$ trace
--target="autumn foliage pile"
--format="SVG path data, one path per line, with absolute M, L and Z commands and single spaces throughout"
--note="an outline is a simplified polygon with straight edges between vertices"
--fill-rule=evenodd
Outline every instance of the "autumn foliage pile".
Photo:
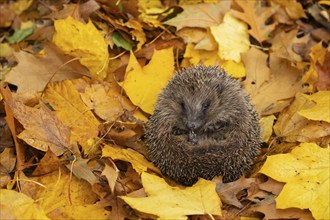
M 1 66 L 0 107 L 0 219 L 122 219 L 155 218 L 178 219 L 330 219 L 329 199 L 330 87 L 330 3 L 325 0 L 262 0 L 183 0 L 173 1 L 121 0 L 43 1 L 24 0 L 18 1 L 0 1 L 0 62 Z M 262 132 L 263 147 L 252 172 L 232 183 L 223 184 L 219 176 L 210 181 L 201 179 L 191 187 L 182 187 L 164 176 L 147 160 L 144 139 L 144 124 L 152 113 L 158 95 L 177 69 L 201 63 L 207 65 L 220 65 L 231 75 L 241 82 L 259 113 Z

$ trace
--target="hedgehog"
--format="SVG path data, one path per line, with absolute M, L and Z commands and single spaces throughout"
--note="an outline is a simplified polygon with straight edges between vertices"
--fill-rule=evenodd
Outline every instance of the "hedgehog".
M 153 114 L 145 125 L 145 138 L 148 157 L 161 171 L 166 176 L 183 185 L 191 186 L 201 178 L 209 180 L 217 176 L 221 176 L 224 183 L 235 181 L 246 172 L 250 171 L 256 157 L 259 153 L 261 143 L 259 121 L 259 117 L 250 101 L 249 97 L 243 90 L 239 82 L 227 74 L 225 70 L 217 66 L 208 66 L 199 65 L 194 67 L 185 68 L 177 72 L 158 97 Z

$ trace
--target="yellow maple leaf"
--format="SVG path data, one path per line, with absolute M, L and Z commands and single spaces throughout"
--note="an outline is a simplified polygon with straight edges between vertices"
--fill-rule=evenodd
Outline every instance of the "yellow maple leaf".
M 135 57 L 132 51 L 128 65 L 126 69 L 126 77 L 124 81 L 120 84 L 124 89 L 126 93 L 132 102 L 146 112 L 152 114 L 154 110 L 154 106 L 156 102 L 157 98 L 161 91 L 166 85 L 168 81 L 174 73 L 174 58 L 172 48 L 160 50 L 159 51 L 155 50 L 154 54 L 148 65 L 147 65 L 142 68 Z
M 58 170 L 38 177 L 24 177 L 31 181 L 22 181 L 22 191 L 30 193 L 33 199 L 39 202 L 40 205 L 49 218 L 54 219 L 106 219 L 110 212 L 106 210 L 102 207 L 95 204 L 98 199 L 96 193 L 92 191 L 92 186 L 87 181 L 83 181 L 75 176 L 70 177 L 70 171 L 64 168 Z M 40 183 L 36 186 L 35 182 Z M 29 218 L 33 220 L 37 218 Z M 72 204 L 69 204 L 71 200 Z
M 90 153 L 92 147 L 87 144 L 89 139 L 97 137 L 98 131 L 99 122 L 89 108 L 83 102 L 78 91 L 70 80 L 66 80 L 66 81 L 50 83 L 46 88 L 44 92 L 44 99 L 56 110 L 56 114 L 59 119 L 67 126 L 71 128 L 71 135 L 70 142 L 73 143 L 77 141 L 82 146 L 85 153 Z
M 83 57 L 80 60 L 81 64 L 87 67 L 90 71 L 92 78 L 103 79 L 106 77 L 106 72 L 108 65 L 109 60 L 108 55 L 107 45 L 101 32 L 97 30 L 90 20 L 86 25 L 76 20 L 69 16 L 68 18 L 60 20 L 55 20 L 54 25 L 56 32 L 53 38 L 53 42 L 61 49 L 66 53 L 70 55 L 78 57 L 79 56 Z
M 276 208 L 283 209 L 293 207 L 304 209 L 308 208 L 315 219 L 328 219 L 330 215 L 330 211 L 329 207 L 330 201 L 329 195 L 330 185 L 329 179 L 330 159 L 330 148 L 322 148 L 313 143 L 302 143 L 288 154 L 281 154 L 269 156 L 260 171 L 262 173 L 278 181 L 286 183 L 280 194 L 276 199 Z
M 196 184 L 191 187 L 187 187 L 184 189 L 169 186 L 162 178 L 144 172 L 142 175 L 142 183 L 146 192 L 149 197 L 137 198 L 125 196 L 120 197 L 133 208 L 142 212 L 154 215 L 164 219 L 186 219 L 188 215 L 202 215 L 206 214 L 211 215 L 221 215 L 221 202 L 216 192 L 216 183 L 211 181 L 200 179 Z
M 17 192 L 13 190 L 1 189 L 0 190 L 0 198 L 1 196 L 0 203 L 1 210 L 0 213 L 0 219 L 49 219 L 41 208 L 39 204 L 36 203 L 33 199 L 22 193 Z
M 232 60 L 236 62 L 240 62 L 241 58 L 240 54 L 248 51 L 250 46 L 248 30 L 246 24 L 233 17 L 229 12 L 225 14 L 223 22 L 220 25 L 211 27 L 211 32 L 217 42 L 219 47 L 218 50 L 218 54 L 221 59 L 228 60 Z
M 131 163 L 133 168 L 136 172 L 140 174 L 146 171 L 149 169 L 157 173 L 160 173 L 159 169 L 157 168 L 150 162 L 141 154 L 129 148 L 127 149 L 121 149 L 117 148 L 107 145 L 105 145 L 102 151 L 102 156 L 105 157 L 110 157 L 114 160 L 122 160 Z
M 313 102 L 316 103 L 313 107 L 307 109 L 303 109 L 299 111 L 297 113 L 307 118 L 312 120 L 325 121 L 330 123 L 330 108 L 329 110 L 330 102 L 330 91 L 320 91 L 311 95 L 304 95 L 304 97 Z

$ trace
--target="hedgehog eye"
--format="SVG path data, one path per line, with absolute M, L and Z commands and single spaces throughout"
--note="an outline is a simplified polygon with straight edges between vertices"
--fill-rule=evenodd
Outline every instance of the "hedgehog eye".
M 202 104 L 202 109 L 204 110 L 208 109 L 209 105 L 210 107 L 211 102 L 212 101 L 208 100 Z
M 180 107 L 181 105 L 182 110 L 185 110 L 185 106 L 184 102 L 180 102 Z
M 173 127 L 171 132 L 173 132 L 171 133 L 175 135 L 175 136 L 187 134 L 188 132 L 185 130 L 177 127 Z

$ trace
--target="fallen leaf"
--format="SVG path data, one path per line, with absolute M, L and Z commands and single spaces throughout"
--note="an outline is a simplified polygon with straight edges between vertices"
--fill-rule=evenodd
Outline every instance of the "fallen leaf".
M 127 22 L 123 23 L 121 22 L 122 25 L 128 27 L 132 29 L 130 32 L 134 38 L 135 39 L 139 42 L 137 45 L 137 50 L 140 50 L 145 43 L 146 41 L 146 36 L 143 30 L 143 26 L 142 25 L 138 20 L 130 19 Z
M 130 99 L 135 105 L 140 107 L 144 111 L 150 114 L 152 114 L 154 110 L 154 106 L 161 89 L 165 87 L 168 81 L 174 73 L 174 60 L 172 48 L 167 48 L 169 49 L 159 50 L 160 51 L 155 50 L 154 54 L 151 60 L 147 66 L 141 67 L 137 61 L 133 53 L 131 51 L 130 59 L 129 63 L 126 69 L 126 77 L 124 81 L 119 84 L 124 88 L 124 89 Z
M 280 111 L 290 104 L 290 98 L 294 97 L 297 92 L 301 89 L 299 70 L 291 66 L 291 63 L 283 59 L 278 58 L 275 54 L 271 53 L 270 56 L 270 68 L 271 74 L 269 79 L 263 83 L 260 87 L 256 92 L 251 94 L 251 98 L 257 109 L 262 115 L 267 115 L 275 113 Z
M 7 39 L 10 44 L 17 43 L 22 41 L 26 38 L 32 34 L 36 27 L 36 23 L 35 25 L 32 21 L 22 22 L 20 29 L 16 29 L 14 33 L 9 37 Z
M 14 102 L 16 101 L 12 100 L 8 102 L 8 103 L 12 110 L 16 119 L 24 126 L 25 130 L 17 136 L 31 146 L 35 148 L 45 152 L 50 148 L 54 154 L 59 155 L 63 154 L 69 148 L 70 142 L 70 129 L 66 126 L 57 118 L 55 114 L 48 109 L 43 103 L 40 109 L 29 107 L 19 102 Z
M 329 75 L 330 69 L 330 53 L 329 49 L 330 49 L 328 46 L 328 50 L 326 53 L 324 63 L 317 63 L 316 65 L 316 69 L 318 73 L 318 81 L 316 85 L 316 86 L 319 91 L 322 90 L 330 90 L 330 73 Z
M 73 164 L 67 164 L 66 166 L 69 170 L 73 172 L 73 173 L 77 178 L 86 180 L 89 184 L 93 186 L 95 184 L 99 182 L 95 175 L 91 170 L 87 164 L 89 160 L 88 159 L 84 159 L 80 157 L 76 157 L 75 161 L 73 161 Z
M 227 60 L 229 61 L 220 61 L 222 68 L 225 69 L 228 74 L 233 77 L 238 78 L 242 78 L 246 76 L 246 71 L 243 63 L 241 62 L 238 63 L 231 60 Z
M 265 83 L 270 80 L 270 70 L 267 64 L 268 55 L 259 50 L 254 47 L 251 47 L 247 53 L 242 54 L 242 60 L 244 64 L 246 71 L 246 78 L 243 83 L 244 83 L 244 89 L 252 96 L 254 96 L 258 91 L 261 86 Z
M 300 54 L 297 52 L 292 49 L 294 49 L 294 45 L 297 44 L 307 47 L 307 44 L 309 39 L 309 35 L 306 35 L 300 38 L 297 37 L 297 33 L 298 31 L 297 29 L 293 29 L 293 30 L 288 32 L 282 31 L 276 35 L 270 41 L 272 44 L 271 50 L 278 55 L 277 56 L 291 61 L 295 63 L 300 62 L 303 60 L 304 54 Z
M 329 53 L 326 48 L 323 48 L 322 44 L 318 43 L 311 48 L 310 56 L 311 60 L 311 63 L 309 69 L 304 75 L 301 80 L 304 85 L 307 86 L 306 91 L 307 92 L 314 92 L 316 88 L 324 88 L 320 90 L 326 90 L 326 89 L 330 83 L 330 75 L 328 72 L 327 68 L 326 68 L 329 62 L 330 57 Z
M 171 19 L 163 23 L 174 26 L 179 30 L 185 27 L 197 27 L 204 28 L 212 26 L 216 26 L 220 24 L 221 19 L 224 15 L 225 12 L 229 10 L 230 5 L 230 1 L 221 1 L 217 4 L 200 4 L 186 5 L 180 6 L 183 8 L 183 12 Z
M 308 119 L 320 121 L 325 121 L 330 123 L 330 108 L 329 110 L 330 102 L 330 91 L 320 91 L 311 95 L 304 95 L 305 98 L 315 103 L 315 105 L 309 108 L 306 108 L 299 111 L 298 112 L 299 115 L 303 116 Z
M 194 185 L 191 187 L 187 187 L 184 189 L 169 186 L 164 180 L 156 176 L 144 172 L 142 175 L 142 182 L 148 197 L 138 198 L 124 196 L 120 197 L 133 208 L 145 213 L 155 215 L 163 219 L 187 219 L 187 215 L 221 215 L 221 202 L 215 190 L 215 183 L 201 179 Z
M 22 191 L 30 191 L 32 194 L 32 198 L 39 201 L 40 205 L 49 218 L 54 219 L 64 218 L 77 219 L 81 219 L 83 214 L 86 219 L 106 219 L 110 212 L 105 210 L 104 207 L 100 207 L 95 203 L 98 199 L 97 195 L 93 192 L 89 183 L 74 176 L 70 177 L 70 172 L 65 168 L 61 167 L 59 170 L 39 177 L 30 177 L 28 182 L 22 185 Z M 35 182 L 39 183 L 38 186 Z
M 246 53 L 249 49 L 250 44 L 249 40 L 249 36 L 247 32 L 247 25 L 234 17 L 230 13 L 226 13 L 224 17 L 223 21 L 220 25 L 211 27 L 211 32 L 218 44 L 219 45 L 218 52 L 219 57 L 224 60 L 232 60 L 236 62 L 240 62 L 241 58 L 241 53 Z
M 108 54 L 107 45 L 105 41 L 102 33 L 98 31 L 91 21 L 86 24 L 80 23 L 82 22 L 76 20 L 69 16 L 65 19 L 61 20 L 55 20 L 54 25 L 56 32 L 53 38 L 53 42 L 61 49 L 66 53 L 70 55 L 78 57 L 81 56 L 80 62 L 89 69 L 92 77 L 98 79 L 104 79 L 107 75 L 106 71 L 108 66 L 109 59 L 108 58 Z
M 0 57 L 9 57 L 13 55 L 13 50 L 9 45 L 8 43 L 0 43 Z
M 278 181 L 287 182 L 280 194 L 276 199 L 276 208 L 283 209 L 293 207 L 304 209 L 309 208 L 315 219 L 327 219 L 330 215 L 330 208 L 329 210 L 330 198 L 329 194 L 330 186 L 329 178 L 330 160 L 330 148 L 322 148 L 313 143 L 302 143 L 289 154 L 281 154 L 269 156 L 260 171 L 262 173 Z
M 62 82 L 54 83 L 50 83 L 45 90 L 43 99 L 49 103 L 53 107 L 58 118 L 67 126 L 71 128 L 71 135 L 70 142 L 71 144 L 77 141 L 83 148 L 84 152 L 88 154 L 94 149 L 88 144 L 88 140 L 92 138 L 96 138 L 98 135 L 98 127 L 100 123 L 95 117 L 91 111 L 84 103 L 81 98 L 79 93 L 71 81 L 67 80 Z
M 277 118 L 273 115 L 269 115 L 271 116 L 262 117 L 260 120 L 261 134 L 261 140 L 266 143 L 267 143 L 273 132 L 273 126 L 274 120 Z
M 0 187 L 2 188 L 6 188 L 8 184 L 12 181 L 12 178 L 10 174 L 13 172 L 16 164 L 16 157 L 15 152 L 13 148 L 5 148 L 0 154 Z M 1 213 L 0 215 L 1 217 Z
M 199 50 L 195 49 L 195 45 L 191 43 L 187 44 L 184 56 L 184 58 L 188 59 L 191 64 L 196 65 L 200 63 L 202 63 L 205 65 L 215 65 L 218 59 L 217 51 L 213 51 Z
M 278 209 L 276 208 L 275 197 L 270 195 L 269 194 L 268 198 L 258 202 L 258 204 L 250 207 L 247 210 L 248 213 L 252 211 L 253 212 L 262 213 L 266 216 L 263 217 L 266 219 L 294 219 L 309 220 L 314 219 L 310 211 L 305 209 L 304 210 L 296 208 Z
M 283 110 L 279 116 L 277 121 L 274 126 L 274 131 L 277 136 L 282 138 L 288 142 L 313 142 L 322 141 L 322 139 L 330 135 L 330 124 L 326 122 L 316 121 L 312 121 L 307 119 L 299 114 L 300 111 L 311 108 L 316 104 L 310 100 L 304 95 L 299 92 L 296 96 L 294 101 L 287 109 Z
M 14 52 L 14 56 L 18 59 L 18 65 L 11 70 L 7 75 L 6 73 L 5 81 L 12 84 L 16 85 L 18 88 L 17 92 L 19 93 L 42 91 L 50 80 L 56 81 L 60 81 L 66 79 L 72 79 L 81 76 L 80 73 L 86 72 L 84 68 L 79 64 L 73 62 L 69 63 L 62 67 L 61 65 L 68 61 L 71 58 L 66 57 L 59 53 L 58 49 L 51 45 L 46 44 L 44 48 L 45 54 L 39 56 L 35 55 L 22 51 Z M 52 78 L 53 74 L 55 76 Z
M 58 170 L 61 164 L 60 159 L 50 150 L 48 150 L 43 157 L 39 162 L 37 167 L 36 168 L 33 172 L 33 176 L 41 176 L 52 172 Z
M 107 145 L 103 148 L 102 152 L 102 156 L 105 157 L 110 157 L 114 160 L 122 160 L 131 163 L 134 169 L 137 173 L 141 174 L 149 169 L 157 173 L 160 173 L 159 169 L 157 168 L 150 162 L 141 154 L 129 148 L 127 149 L 120 149 Z
M 123 115 L 125 111 L 135 112 L 132 114 L 138 119 L 143 121 L 147 120 L 146 117 L 141 117 L 137 114 L 135 114 L 139 112 L 136 108 L 127 97 L 123 95 L 122 88 L 117 85 L 117 83 L 113 82 L 112 83 L 104 82 L 102 84 L 98 83 L 94 83 L 83 81 L 84 82 L 79 82 L 81 87 L 83 87 L 83 91 L 80 91 L 81 97 L 84 102 L 89 108 L 94 110 L 95 114 L 96 114 L 102 119 L 109 122 L 113 122 L 117 120 L 119 116 Z M 76 88 L 78 83 L 75 82 Z
M 291 18 L 295 20 L 303 17 L 306 18 L 307 18 L 303 8 L 301 4 L 295 0 L 274 0 L 272 1 L 282 6 L 286 11 L 290 17 Z
M 217 182 L 216 189 L 216 190 L 220 197 L 221 201 L 227 204 L 235 206 L 239 208 L 243 208 L 245 206 L 237 199 L 237 194 L 241 191 L 250 187 L 252 183 L 256 183 L 256 179 L 250 178 L 241 177 L 240 179 L 233 182 L 228 183 L 224 183 L 216 181 Z
M 1 195 L 0 205 L 1 209 L 0 216 L 1 219 L 49 219 L 38 203 L 31 198 L 22 193 L 17 192 L 13 190 L 1 189 L 0 190 L 0 197 Z
M 112 193 L 114 193 L 115 187 L 117 180 L 117 179 L 119 175 L 119 170 L 114 169 L 113 167 L 106 164 L 105 164 L 104 168 L 101 174 L 105 176 L 107 180 Z
M 250 25 L 250 29 L 248 31 L 254 38 L 260 42 L 262 42 L 266 40 L 270 37 L 270 33 L 274 30 L 277 24 L 275 22 L 269 25 L 266 25 L 265 22 L 268 19 L 275 13 L 276 9 L 276 7 L 261 7 L 262 3 L 259 1 L 240 1 L 236 0 L 235 2 L 242 8 L 243 12 L 240 12 L 236 10 L 231 10 L 231 14 L 237 18 L 238 18 L 246 22 L 246 23 Z

